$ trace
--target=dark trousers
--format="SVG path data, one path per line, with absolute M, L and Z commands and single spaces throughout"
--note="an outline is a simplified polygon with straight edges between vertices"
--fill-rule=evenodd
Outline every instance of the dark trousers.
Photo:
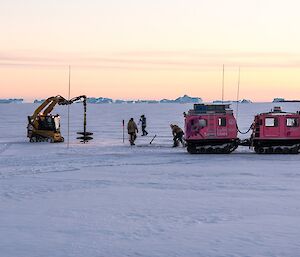
M 142 132 L 143 134 L 142 135 L 144 136 L 148 134 L 148 132 L 146 130 L 146 126 L 142 126 Z
M 136 139 L 137 138 L 136 133 L 132 132 L 134 133 L 129 133 L 129 141 L 131 145 L 134 145 L 134 142 Z
M 175 147 L 177 147 L 179 143 L 179 142 L 183 145 L 184 145 L 183 138 L 184 133 L 182 132 L 178 133 L 173 137 L 174 144 L 172 145 Z

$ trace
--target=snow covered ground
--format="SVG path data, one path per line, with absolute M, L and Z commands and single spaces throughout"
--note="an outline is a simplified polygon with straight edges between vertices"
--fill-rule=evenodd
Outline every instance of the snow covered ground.
M 22 257 L 117 256 L 225 256 L 300 256 L 300 155 L 256 155 L 244 146 L 230 155 L 190 155 L 182 148 L 173 149 L 169 123 L 183 124 L 182 113 L 192 106 L 178 104 L 88 105 L 88 130 L 95 133 L 93 141 L 84 145 L 77 142 L 75 132 L 82 130 L 82 105 L 78 104 L 71 106 L 71 141 L 69 150 L 66 144 L 28 143 L 26 137 L 26 116 L 31 114 L 37 105 L 31 104 L 1 104 L 0 109 L 1 120 L 0 127 L 0 257 Z M 146 138 L 138 138 L 136 147 L 130 147 L 122 142 L 122 119 L 128 120 L 131 116 L 137 119 L 142 113 L 148 117 L 148 128 L 150 135 Z M 275 104 L 240 104 L 238 122 L 241 130 L 247 130 L 256 113 L 270 110 Z M 55 110 L 62 115 L 62 132 L 66 138 L 66 107 L 60 107 Z M 295 103 L 279 104 L 287 111 L 300 110 L 300 105 Z M 158 135 L 152 145 L 148 145 L 154 134 Z

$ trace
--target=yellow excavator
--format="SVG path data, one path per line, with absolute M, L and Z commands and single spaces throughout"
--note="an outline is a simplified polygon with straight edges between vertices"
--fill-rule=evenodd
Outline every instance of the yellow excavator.
M 78 132 L 81 136 L 77 138 L 83 141 L 84 143 L 92 139 L 91 135 L 94 134 L 90 132 L 86 132 L 86 96 L 82 95 L 68 100 L 63 97 L 59 95 L 57 96 L 50 97 L 43 102 L 34 112 L 32 116 L 28 116 L 27 136 L 30 142 L 45 142 L 45 141 L 53 143 L 58 142 L 64 142 L 64 137 L 62 137 L 60 130 L 60 117 L 58 114 L 54 115 L 51 112 L 57 104 L 60 105 L 69 105 L 80 100 L 83 102 L 84 110 L 84 132 Z

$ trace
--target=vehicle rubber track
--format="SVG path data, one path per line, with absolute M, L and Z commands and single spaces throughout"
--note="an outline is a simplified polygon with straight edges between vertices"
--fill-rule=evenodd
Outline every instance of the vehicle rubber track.
M 204 145 L 200 146 L 194 145 L 188 145 L 187 147 L 187 151 L 192 154 L 228 154 L 234 151 L 238 146 L 239 145 L 233 142 L 234 143 L 230 143 L 219 145 Z
M 254 147 L 255 152 L 259 154 L 298 154 L 300 149 L 300 144 L 294 144 L 296 145 L 283 146 L 285 145 L 271 146 L 267 146 L 263 147 L 263 146 L 258 147 Z

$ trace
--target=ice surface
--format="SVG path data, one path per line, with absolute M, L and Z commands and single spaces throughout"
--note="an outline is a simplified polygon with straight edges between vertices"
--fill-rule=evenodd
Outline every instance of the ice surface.
M 75 133 L 82 130 L 82 106 L 78 104 L 71 106 L 71 140 L 69 150 L 66 144 L 28 143 L 26 137 L 27 115 L 31 114 L 36 106 L 32 104 L 12 105 L 2 104 L 0 108 L 1 119 L 0 128 L 0 257 L 17 257 L 120 256 L 265 256 L 300 256 L 300 155 L 257 155 L 244 147 L 229 155 L 190 155 L 182 148 L 173 149 L 169 123 L 183 124 L 182 113 L 192 106 L 178 104 L 88 105 L 88 130 L 95 133 L 93 141 L 84 145 L 77 142 Z M 136 147 L 129 147 L 128 141 L 122 142 L 122 119 L 137 118 L 143 113 L 147 116 L 150 135 L 145 138 L 138 138 Z M 241 130 L 247 130 L 256 113 L 268 111 L 277 104 L 240 104 L 238 122 Z M 66 138 L 66 107 L 60 107 L 55 110 L 62 115 L 62 132 Z M 294 111 L 300 109 L 297 103 L 279 103 L 285 111 Z M 158 136 L 150 146 L 149 142 L 154 133 Z

